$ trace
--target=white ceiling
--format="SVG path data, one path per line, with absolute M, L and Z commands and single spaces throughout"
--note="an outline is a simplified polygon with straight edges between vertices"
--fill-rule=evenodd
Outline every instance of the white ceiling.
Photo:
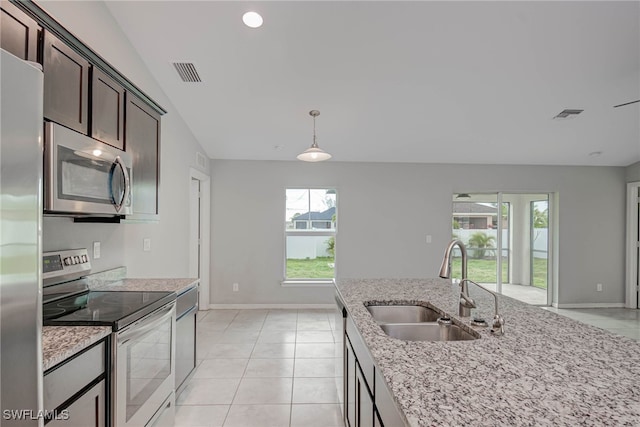
M 105 3 L 209 156 L 218 159 L 292 160 L 312 143 L 311 109 L 321 110 L 317 123 L 318 144 L 334 156 L 332 161 L 581 165 L 628 165 L 640 160 L 640 103 L 613 109 L 614 105 L 640 99 L 640 2 L 521 2 L 370 2 L 286 1 L 282 2 L 154 1 L 115 1 Z M 194 62 L 204 82 L 182 83 L 171 62 Z M 261 13 L 265 24 L 257 30 L 243 26 L 240 16 L 250 9 Z M 551 118 L 566 108 L 585 110 L 574 120 L 556 121 Z M 601 150 L 601 156 L 588 155 Z

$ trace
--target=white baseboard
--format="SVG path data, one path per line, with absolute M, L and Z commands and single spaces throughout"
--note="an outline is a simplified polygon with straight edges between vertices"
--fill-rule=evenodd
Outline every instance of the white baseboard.
M 581 303 L 565 304 L 553 303 L 552 306 L 556 308 L 561 308 L 559 309 L 568 308 L 625 308 L 625 303 Z
M 208 309 L 332 309 L 336 307 L 335 304 L 210 304 Z

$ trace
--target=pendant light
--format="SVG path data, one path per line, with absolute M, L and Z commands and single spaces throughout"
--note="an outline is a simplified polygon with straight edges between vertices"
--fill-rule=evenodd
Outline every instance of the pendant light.
M 308 162 L 317 162 L 327 160 L 331 158 L 332 156 L 318 147 L 316 140 L 315 122 L 315 118 L 321 114 L 318 110 L 312 110 L 308 113 L 313 117 L 313 142 L 310 148 L 309 148 L 302 153 L 297 156 L 297 159 Z

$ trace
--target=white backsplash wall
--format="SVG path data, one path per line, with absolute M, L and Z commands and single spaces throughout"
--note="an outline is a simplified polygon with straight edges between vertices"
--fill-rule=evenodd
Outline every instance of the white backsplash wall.
M 89 251 L 93 273 L 124 265 L 125 261 L 125 255 L 122 249 L 124 245 L 124 228 L 119 224 L 107 224 L 73 223 L 73 219 L 57 217 L 43 217 L 43 251 L 85 248 Z M 96 240 L 100 242 L 101 254 L 99 259 L 93 259 L 93 244 Z
M 162 139 L 161 156 L 160 223 L 96 224 L 76 224 L 66 218 L 45 218 L 43 228 L 43 246 L 45 250 L 79 247 L 87 247 L 92 256 L 92 241 L 101 241 L 101 258 L 91 262 L 94 272 L 126 265 L 129 277 L 186 277 L 188 273 L 188 218 L 189 168 L 196 168 L 196 152 L 205 153 L 202 148 L 151 75 L 147 68 L 122 32 L 103 2 L 77 1 L 36 1 L 40 6 L 132 81 L 138 87 L 166 109 L 168 113 L 162 117 L 161 135 Z M 143 252 L 143 241 L 146 237 L 151 239 L 151 251 Z M 209 165 L 201 172 L 209 175 Z
M 287 187 L 336 188 L 338 193 L 338 230 L 336 245 L 338 278 L 436 277 L 444 249 L 451 237 L 452 194 L 460 192 L 557 192 L 559 200 L 559 281 L 558 302 L 563 303 L 624 303 L 625 167 L 611 167 L 450 165 L 328 162 L 317 164 L 294 162 L 213 160 L 212 169 L 212 301 L 219 303 L 327 303 L 332 301 L 332 290 L 328 288 L 290 288 L 281 286 L 284 259 L 284 194 Z M 606 291 L 597 293 L 595 283 L 603 283 Z M 233 282 L 239 283 L 240 292 L 232 292 Z M 432 235 L 432 243 L 426 243 L 426 235 Z

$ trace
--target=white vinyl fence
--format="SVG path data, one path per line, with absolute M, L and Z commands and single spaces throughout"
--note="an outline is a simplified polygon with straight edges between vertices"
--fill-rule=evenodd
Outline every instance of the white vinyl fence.
M 466 245 L 470 256 L 473 256 L 473 247 L 468 243 L 471 236 L 479 232 L 494 237 L 494 239 L 491 245 L 495 248 L 485 250 L 486 256 L 495 256 L 497 241 L 497 229 L 454 229 L 452 234 Z M 536 258 L 546 259 L 547 255 L 548 229 L 544 228 L 536 228 L 533 235 L 534 240 L 533 249 L 534 254 L 532 255 Z M 508 230 L 502 230 L 502 239 L 503 245 L 502 254 L 504 257 L 508 256 L 509 247 L 508 246 Z
M 332 255 L 327 251 L 328 247 L 327 241 L 332 237 L 328 236 L 287 236 L 286 241 L 286 247 L 287 259 L 314 259 L 318 257 L 331 257 Z

